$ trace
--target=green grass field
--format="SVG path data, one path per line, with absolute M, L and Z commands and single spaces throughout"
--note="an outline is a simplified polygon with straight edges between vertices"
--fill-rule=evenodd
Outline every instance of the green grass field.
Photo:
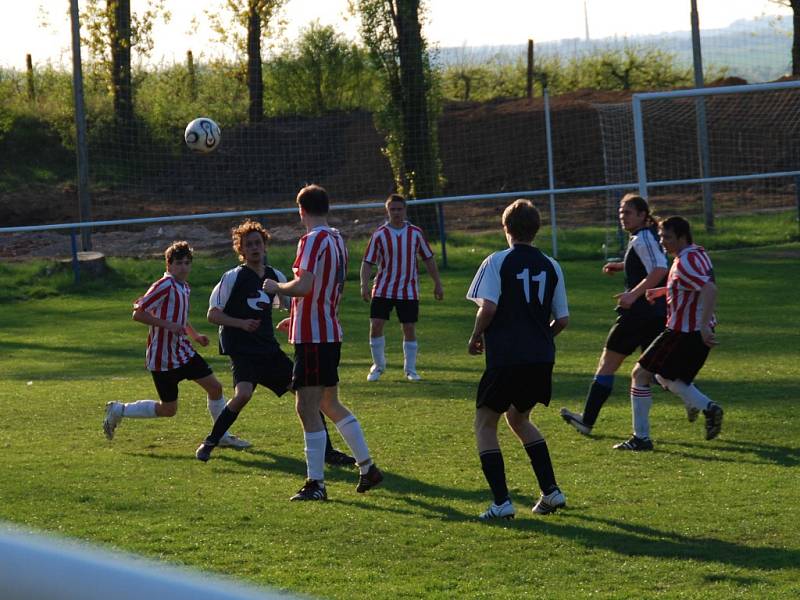
M 100 428 L 106 401 L 154 398 L 153 382 L 143 366 L 146 329 L 130 319 L 130 304 L 163 269 L 159 261 L 111 260 L 113 274 L 103 282 L 76 287 L 67 272 L 47 275 L 42 262 L 0 266 L 4 287 L 0 301 L 0 448 L 0 519 L 266 585 L 325 598 L 507 598 L 534 597 L 795 598 L 800 596 L 800 538 L 797 534 L 800 457 L 800 321 L 796 288 L 800 275 L 800 244 L 712 252 L 720 290 L 718 346 L 700 375 L 698 386 L 727 409 L 722 436 L 706 443 L 701 422 L 687 424 L 681 400 L 656 390 L 651 418 L 656 452 L 632 455 L 610 449 L 631 431 L 625 364 L 592 438 L 581 437 L 558 419 L 559 406 L 580 407 L 613 316 L 613 296 L 622 280 L 601 276 L 599 260 L 563 261 L 571 312 L 570 326 L 559 338 L 553 404 L 535 409 L 532 416 L 547 438 L 559 483 L 567 496 L 569 507 L 545 518 L 529 512 L 538 491 L 524 451 L 505 427 L 501 433 L 510 489 L 519 513 L 514 522 L 486 526 L 474 518 L 491 500 L 477 458 L 471 429 L 475 388 L 484 363 L 465 351 L 475 309 L 463 296 L 479 261 L 501 241 L 488 235 L 450 247 L 451 266 L 444 274 L 446 301 L 433 303 L 429 278 L 424 278 L 419 363 L 423 383 L 403 381 L 399 327 L 394 320 L 387 329 L 388 372 L 378 384 L 368 384 L 367 311 L 351 280 L 342 310 L 347 339 L 343 353 L 341 396 L 362 422 L 371 450 L 386 474 L 385 485 L 363 496 L 355 493 L 356 471 L 327 469 L 329 503 L 288 503 L 304 477 L 302 437 L 291 400 L 260 389 L 233 429 L 255 445 L 248 451 L 218 450 L 209 464 L 198 463 L 192 453 L 211 425 L 200 388 L 184 382 L 178 415 L 172 419 L 123 421 L 113 442 L 106 441 Z M 204 318 L 207 292 L 231 261 L 198 256 L 192 274 L 194 326 L 211 336 L 214 331 Z M 230 393 L 228 366 L 212 347 L 203 352 Z M 287 249 L 273 255 L 273 264 L 288 271 Z

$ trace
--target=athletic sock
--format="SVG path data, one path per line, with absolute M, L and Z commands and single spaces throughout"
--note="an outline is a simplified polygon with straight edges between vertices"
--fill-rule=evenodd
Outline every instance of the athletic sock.
M 640 386 L 632 385 L 630 391 L 631 395 L 632 417 L 633 432 L 635 436 L 641 439 L 649 439 L 650 435 L 649 424 L 649 413 L 652 403 L 651 391 L 649 386 Z
M 324 456 L 325 440 L 326 436 L 324 430 L 314 432 L 304 432 L 305 452 L 307 467 L 307 478 L 321 482 L 324 480 Z
M 370 348 L 374 365 L 381 369 L 385 370 L 386 364 L 384 350 L 385 352 L 385 336 L 379 337 L 370 337 Z
M 320 418 L 321 418 L 326 440 L 325 454 L 328 455 L 334 450 L 331 442 L 329 432 L 328 432 L 326 420 L 323 413 L 320 411 Z
M 153 400 L 140 400 L 136 402 L 124 404 L 122 413 L 123 417 L 136 418 L 153 418 L 157 417 L 156 410 L 157 402 Z
M 209 413 L 212 419 L 212 424 L 216 421 L 219 416 L 224 408 L 226 404 L 226 400 L 223 394 L 218 400 L 212 400 L 209 396 L 207 399 L 207 405 Z
M 712 402 L 711 399 L 706 396 L 693 384 L 687 384 L 679 380 L 664 380 L 667 384 L 668 389 L 680 397 L 686 406 L 695 408 L 699 410 L 707 410 Z
M 416 363 L 418 348 L 418 344 L 416 340 L 414 341 L 403 341 L 404 367 L 404 371 L 409 372 L 416 373 Z
M 208 437 L 206 438 L 204 443 L 211 446 L 216 446 L 224 435 L 239 416 L 239 413 L 233 411 L 227 406 L 225 406 L 216 420 Z
M 557 489 L 557 485 L 551 460 L 545 439 L 541 439 L 524 445 L 524 447 L 529 457 L 541 491 L 546 495 Z
M 593 427 L 601 409 L 613 390 L 614 375 L 596 375 L 593 381 L 586 398 L 585 405 L 582 416 L 583 423 L 589 427 Z
M 335 424 L 335 425 L 347 444 L 356 460 L 361 474 L 366 474 L 373 463 L 370 457 L 369 452 L 363 432 L 359 423 L 355 416 L 351 414 Z
M 506 481 L 503 456 L 500 449 L 490 449 L 479 453 L 482 469 L 485 477 L 494 497 L 494 504 L 499 506 L 510 499 Z

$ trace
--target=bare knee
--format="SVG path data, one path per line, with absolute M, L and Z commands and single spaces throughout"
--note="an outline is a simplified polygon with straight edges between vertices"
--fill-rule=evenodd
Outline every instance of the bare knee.
M 402 323 L 402 328 L 403 336 L 405 341 L 416 341 L 415 327 L 415 323 Z
M 370 337 L 382 337 L 384 328 L 385 321 L 381 319 L 370 319 Z
M 652 380 L 652 374 L 637 363 L 633 368 L 631 375 L 633 383 L 640 386 L 645 386 L 650 384 Z
M 162 417 L 172 417 L 176 415 L 177 411 L 177 402 L 162 402 L 156 405 L 156 412 L 157 416 Z

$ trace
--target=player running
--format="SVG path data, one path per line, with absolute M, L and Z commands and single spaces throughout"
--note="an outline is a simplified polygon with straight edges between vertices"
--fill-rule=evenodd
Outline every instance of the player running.
M 701 392 L 692 382 L 704 364 L 711 348 L 717 344 L 714 331 L 716 320 L 714 313 L 717 295 L 712 263 L 704 248 L 694 244 L 689 223 L 681 217 L 675 215 L 660 222 L 659 229 L 661 243 L 668 253 L 674 256 L 665 287 L 649 289 L 645 294 L 649 302 L 666 295 L 668 314 L 666 328 L 644 352 L 633 369 L 631 391 L 633 437 L 614 446 L 621 450 L 644 451 L 653 449 L 649 428 L 649 411 L 652 404 L 650 385 L 654 377 L 665 388 L 680 396 L 686 405 L 704 413 L 705 419 L 706 439 L 711 440 L 718 436 L 722 428 L 723 409 Z

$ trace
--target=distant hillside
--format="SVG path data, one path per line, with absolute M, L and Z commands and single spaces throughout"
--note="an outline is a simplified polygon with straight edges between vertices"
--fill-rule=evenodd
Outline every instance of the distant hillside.
M 705 29 L 701 33 L 704 67 L 728 67 L 728 75 L 742 78 L 752 83 L 775 80 L 791 71 L 791 19 L 768 16 L 750 20 L 739 20 L 722 29 Z M 558 55 L 565 59 L 578 55 L 611 48 L 624 48 L 627 44 L 653 46 L 675 53 L 679 61 L 689 67 L 692 62 L 691 31 L 679 31 L 659 34 L 621 38 L 614 37 L 587 41 L 578 38 L 536 43 L 537 56 Z M 513 62 L 526 56 L 527 44 L 523 43 L 518 45 L 440 48 L 438 60 L 444 65 L 468 62 L 483 62 L 490 59 Z

